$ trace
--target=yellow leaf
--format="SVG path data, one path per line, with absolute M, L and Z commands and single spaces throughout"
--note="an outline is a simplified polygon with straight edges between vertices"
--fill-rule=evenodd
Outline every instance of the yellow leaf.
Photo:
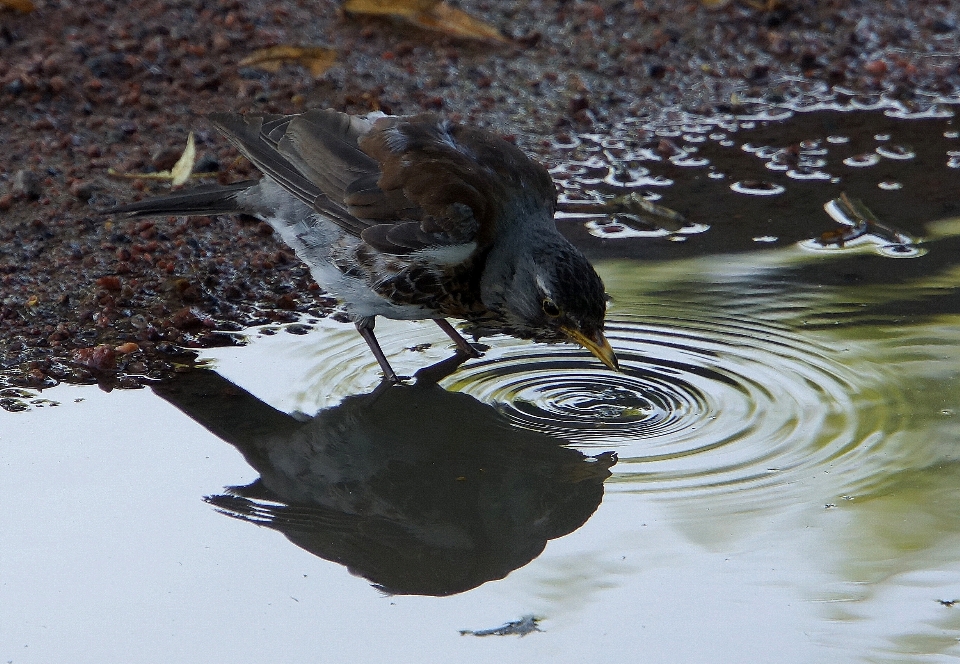
M 440 4 L 441 0 L 348 0 L 343 6 L 343 10 L 350 13 L 377 15 L 387 15 L 403 17 L 411 17 L 428 11 Z
M 456 37 L 485 40 L 507 41 L 497 28 L 439 0 L 348 0 L 342 8 L 349 13 L 376 15 L 388 15 L 402 18 L 418 27 L 451 35 Z
M 441 2 L 429 11 L 412 16 L 408 19 L 417 26 L 441 32 L 458 37 L 484 40 L 507 41 L 498 29 L 460 10 Z
M 173 178 L 171 171 L 149 172 L 129 172 L 119 171 L 111 167 L 107 169 L 107 174 L 112 177 L 131 179 L 162 180 L 172 180 Z M 220 174 L 216 172 L 202 172 L 200 173 L 191 173 L 189 177 L 191 179 L 216 178 Z
M 187 144 L 183 153 L 180 158 L 171 170 L 172 181 L 172 185 L 177 186 L 184 184 L 189 179 L 193 169 L 196 157 L 196 153 L 194 137 L 192 132 L 188 135 Z
M 109 168 L 107 172 L 110 176 L 134 179 L 169 180 L 173 186 L 182 185 L 192 178 L 216 177 L 218 173 L 193 173 L 196 157 L 195 139 L 192 131 L 188 136 L 187 143 L 181 156 L 171 170 L 148 173 L 124 172 Z
M 330 48 L 286 45 L 280 45 L 257 50 L 240 62 L 240 66 L 253 66 L 271 72 L 277 72 L 282 64 L 295 63 L 306 67 L 314 77 L 318 77 L 328 70 L 334 63 L 336 58 L 336 52 Z
M 34 4 L 29 0 L 0 0 L 0 7 L 6 7 L 24 13 L 32 12 L 35 8 Z

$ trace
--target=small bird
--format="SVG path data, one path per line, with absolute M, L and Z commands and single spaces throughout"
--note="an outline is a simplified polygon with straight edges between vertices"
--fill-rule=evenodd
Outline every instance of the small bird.
M 603 282 L 583 254 L 559 233 L 554 219 L 557 191 L 546 169 L 510 143 L 487 131 L 442 120 L 435 115 L 391 116 L 376 112 L 361 116 L 329 110 L 311 110 L 301 114 L 281 116 L 218 113 L 210 116 L 217 129 L 264 174 L 260 180 L 195 189 L 112 209 L 134 217 L 242 213 L 267 221 L 310 269 L 315 281 L 341 301 L 390 382 L 399 382 L 374 334 L 375 316 L 409 320 L 433 319 L 465 355 L 478 358 L 479 353 L 446 319 L 466 320 L 465 331 L 477 337 L 499 333 L 542 342 L 572 342 L 582 345 L 610 369 L 619 370 L 616 355 L 603 334 L 606 298 Z

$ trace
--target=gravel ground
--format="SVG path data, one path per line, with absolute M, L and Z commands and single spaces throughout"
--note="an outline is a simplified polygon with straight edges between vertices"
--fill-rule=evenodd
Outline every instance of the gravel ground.
M 35 0 L 36 10 L 26 14 L 0 9 L 0 367 L 0 387 L 44 387 L 62 380 L 131 388 L 172 371 L 179 348 L 235 343 L 227 331 L 258 323 L 295 321 L 304 313 L 322 317 L 333 305 L 311 281 L 308 272 L 262 223 L 237 218 L 201 218 L 130 222 L 96 214 L 98 210 L 168 188 L 154 180 L 111 178 L 106 169 L 140 173 L 171 168 L 191 130 L 196 132 L 201 168 L 228 182 L 254 175 L 203 118 L 213 110 L 289 113 L 319 106 L 360 113 L 376 109 L 399 114 L 432 110 L 456 120 L 489 127 L 542 157 L 553 136 L 573 131 L 603 132 L 621 120 L 681 106 L 705 114 L 728 107 L 737 98 L 788 95 L 799 87 L 832 86 L 854 94 L 885 95 L 922 106 L 931 95 L 956 96 L 960 87 L 960 33 L 956 3 L 929 1 L 730 2 L 714 9 L 696 1 L 463 1 L 456 6 L 498 27 L 509 40 L 502 44 L 459 40 L 388 19 L 346 16 L 328 0 L 153 0 L 105 1 Z M 270 73 L 237 64 L 254 50 L 280 44 L 323 45 L 337 50 L 337 65 L 317 78 L 295 64 Z

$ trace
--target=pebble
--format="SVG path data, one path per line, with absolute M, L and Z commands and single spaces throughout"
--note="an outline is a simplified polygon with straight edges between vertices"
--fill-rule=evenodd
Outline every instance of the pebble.
M 13 179 L 12 188 L 12 192 L 15 196 L 19 196 L 34 200 L 39 199 L 43 194 L 43 189 L 40 177 L 32 171 L 23 169 L 17 171 Z
M 79 364 L 98 371 L 109 371 L 115 368 L 116 364 L 116 352 L 112 346 L 102 344 L 95 347 L 82 348 L 74 350 L 73 357 L 74 361 Z
M 85 203 L 89 201 L 93 195 L 97 187 L 94 182 L 87 180 L 76 180 L 71 184 L 69 189 L 71 194 L 79 200 Z

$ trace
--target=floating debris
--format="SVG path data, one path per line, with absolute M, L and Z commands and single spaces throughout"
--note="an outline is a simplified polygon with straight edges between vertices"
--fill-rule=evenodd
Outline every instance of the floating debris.
M 460 635 L 487 636 L 501 636 L 516 635 L 523 637 L 534 632 L 543 632 L 539 627 L 540 619 L 532 615 L 527 615 L 516 621 L 509 622 L 497 628 L 481 630 L 460 630 Z
M 926 253 L 917 246 L 918 241 L 907 234 L 881 223 L 861 200 L 848 197 L 846 193 L 828 202 L 824 206 L 825 211 L 836 221 L 841 224 L 841 228 L 825 232 L 818 238 L 801 244 L 810 248 L 823 248 L 830 247 L 843 248 L 848 245 L 865 243 L 876 247 L 882 255 L 893 257 L 917 257 Z
M 886 146 L 878 146 L 875 151 L 881 156 L 889 159 L 898 160 L 906 160 L 913 159 L 916 155 L 915 151 L 910 147 L 901 145 L 890 145 Z
M 570 214 L 601 215 L 627 215 L 638 216 L 646 214 L 666 222 L 671 226 L 681 227 L 686 221 L 683 215 L 669 208 L 652 202 L 639 193 L 633 192 L 626 195 L 616 197 L 609 200 L 600 202 L 582 201 L 561 201 L 558 205 L 558 211 Z
M 875 153 L 862 153 L 845 158 L 842 163 L 847 166 L 858 168 L 873 166 L 880 162 L 880 156 Z
M 786 188 L 775 183 L 753 180 L 747 181 L 739 181 L 730 185 L 730 189 L 737 193 L 759 196 L 770 196 L 782 194 Z
M 703 232 L 710 227 L 702 224 L 691 224 L 679 213 L 667 207 L 654 203 L 638 191 L 625 195 L 616 197 L 605 201 L 591 201 L 561 200 L 558 205 L 558 211 L 562 214 L 595 216 L 603 218 L 589 220 L 585 225 L 589 233 L 597 237 L 669 237 L 674 240 L 676 234 L 684 235 Z

